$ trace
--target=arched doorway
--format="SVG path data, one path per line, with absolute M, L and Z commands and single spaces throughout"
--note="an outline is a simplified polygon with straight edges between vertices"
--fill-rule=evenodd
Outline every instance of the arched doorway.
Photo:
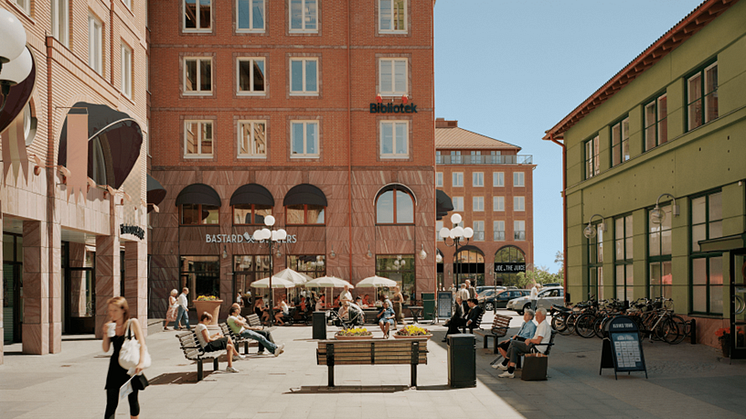
M 517 274 L 526 270 L 525 253 L 519 248 L 513 245 L 509 245 L 503 247 L 496 252 L 494 260 L 495 285 L 517 285 Z
M 465 280 L 469 279 L 472 286 L 479 286 L 484 285 L 485 276 L 484 261 L 484 254 L 477 246 L 468 245 L 459 249 L 456 255 L 454 263 L 455 280 L 457 289 Z

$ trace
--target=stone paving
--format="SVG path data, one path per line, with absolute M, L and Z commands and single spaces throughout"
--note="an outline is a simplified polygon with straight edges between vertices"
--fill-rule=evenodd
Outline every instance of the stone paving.
M 196 383 L 196 366 L 183 358 L 173 331 L 150 334 L 147 341 L 154 365 L 145 372 L 152 384 L 140 396 L 141 418 L 396 418 L 451 418 L 462 417 L 535 418 L 558 417 L 589 418 L 698 418 L 702 417 L 733 418 L 746 416 L 746 362 L 722 360 L 714 348 L 684 343 L 675 346 L 644 342 L 649 379 L 640 371 L 614 379 L 613 369 L 599 374 L 601 340 L 559 336 L 549 358 L 548 381 L 536 382 L 497 378 L 499 371 L 490 368 L 491 350 L 483 350 L 481 338 L 477 339 L 477 384 L 476 388 L 452 389 L 448 387 L 447 346 L 439 342 L 445 330 L 442 324 L 430 327 L 435 335 L 429 344 L 428 364 L 418 367 L 418 389 L 409 389 L 409 366 L 342 366 L 335 368 L 337 389 L 327 389 L 327 368 L 316 364 L 311 327 L 280 327 L 273 333 L 276 341 L 286 343 L 286 353 L 279 357 L 252 355 L 234 364 L 240 374 L 225 373 L 225 362 L 221 362 L 221 371 L 213 373 L 211 363 L 205 363 L 206 378 Z M 6 345 L 5 365 L 0 366 L 0 418 L 101 418 L 105 407 L 104 382 L 109 357 L 101 351 L 101 343 L 90 336 L 64 336 L 62 353 L 44 356 L 20 355 L 20 344 Z M 125 402 L 119 406 L 117 417 L 129 418 Z M 521 320 L 516 316 L 511 325 L 517 327 Z M 484 317 L 485 324 L 491 324 L 491 314 Z M 329 327 L 330 336 L 337 328 Z

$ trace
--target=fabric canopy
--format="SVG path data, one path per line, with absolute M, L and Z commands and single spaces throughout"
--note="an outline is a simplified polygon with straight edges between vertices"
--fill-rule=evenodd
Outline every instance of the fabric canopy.
M 36 77 L 36 63 L 32 52 L 32 68 L 30 74 L 21 82 L 11 87 L 4 99 L 5 106 L 0 112 L 0 134 L 22 113 L 23 109 L 29 101 L 34 89 Z
M 327 206 L 327 200 L 323 191 L 314 185 L 306 184 L 299 184 L 289 190 L 285 196 L 283 206 L 307 204 L 312 205 Z
M 444 216 L 450 211 L 454 209 L 451 198 L 443 191 L 438 189 L 436 192 L 436 220 L 440 220 Z
M 165 197 L 167 192 L 160 183 L 155 179 L 149 175 L 147 175 L 147 203 L 150 204 L 156 205 L 160 204 Z
M 214 189 L 207 185 L 203 184 L 193 184 L 184 188 L 177 197 L 175 205 L 178 206 L 186 204 L 197 204 L 208 205 L 217 207 L 221 207 L 221 200 L 219 194 Z
M 247 184 L 238 188 L 233 194 L 230 201 L 230 206 L 239 205 L 248 205 L 252 204 L 274 207 L 274 200 L 272 194 L 264 186 L 257 184 Z

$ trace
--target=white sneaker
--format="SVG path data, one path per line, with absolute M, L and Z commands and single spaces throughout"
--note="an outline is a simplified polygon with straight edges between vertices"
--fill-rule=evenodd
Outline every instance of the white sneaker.
M 494 369 L 499 369 L 503 371 L 507 371 L 508 368 L 501 363 L 503 362 L 499 362 L 490 366 Z
M 278 345 L 274 353 L 274 356 L 277 357 L 284 352 L 284 349 L 285 345 L 283 344 L 279 344 L 281 345 Z
M 234 368 L 229 366 L 229 367 L 226 368 L 226 372 L 236 373 L 240 372 L 238 370 Z
M 506 371 L 501 374 L 497 376 L 500 378 L 514 378 L 516 374 Z
M 233 360 L 235 361 L 237 360 L 241 360 L 245 359 L 245 356 L 240 354 L 237 354 L 235 355 Z

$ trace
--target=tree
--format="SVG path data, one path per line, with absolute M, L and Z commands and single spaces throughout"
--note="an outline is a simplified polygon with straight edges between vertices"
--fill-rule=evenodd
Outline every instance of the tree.
M 561 274 L 557 273 L 554 274 L 549 272 L 549 269 L 545 266 L 541 266 L 537 267 L 532 264 L 528 264 L 526 272 L 519 273 L 513 278 L 506 281 L 504 285 L 509 286 L 516 286 L 519 288 L 526 289 L 532 287 L 534 283 L 542 284 L 562 282 L 562 278 Z

